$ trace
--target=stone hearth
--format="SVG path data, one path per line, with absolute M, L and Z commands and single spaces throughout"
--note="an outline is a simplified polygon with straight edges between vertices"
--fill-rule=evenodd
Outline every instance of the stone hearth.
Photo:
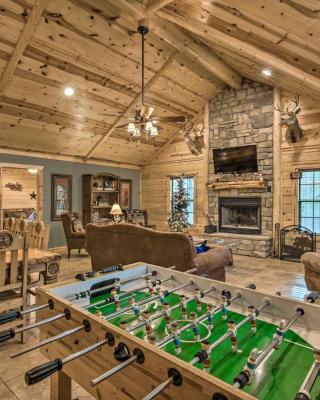
M 248 80 L 244 80 L 242 88 L 238 90 L 227 88 L 212 100 L 209 107 L 209 172 L 208 179 L 209 183 L 214 183 L 218 176 L 220 182 L 267 179 L 268 183 L 267 188 L 250 188 L 215 190 L 208 188 L 208 209 L 210 218 L 213 224 L 219 227 L 220 223 L 219 212 L 219 198 L 261 198 L 261 232 L 254 231 L 252 235 L 245 233 L 237 234 L 233 233 L 217 232 L 216 236 L 241 239 L 243 243 L 233 250 L 235 254 L 247 255 L 259 257 L 269 257 L 272 246 L 272 173 L 273 151 L 273 91 L 272 87 Z M 228 174 L 214 174 L 213 148 L 226 148 L 252 144 L 257 146 L 258 172 L 248 173 L 242 173 L 238 175 Z

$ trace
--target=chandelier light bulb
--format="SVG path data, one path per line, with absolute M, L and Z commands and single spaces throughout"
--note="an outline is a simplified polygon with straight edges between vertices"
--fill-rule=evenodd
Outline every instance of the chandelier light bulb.
M 131 135 L 132 134 L 135 132 L 136 128 L 134 123 L 132 122 L 128 124 L 128 131 Z
M 145 129 L 147 132 L 151 132 L 153 128 L 153 125 L 151 121 L 148 121 L 146 124 Z

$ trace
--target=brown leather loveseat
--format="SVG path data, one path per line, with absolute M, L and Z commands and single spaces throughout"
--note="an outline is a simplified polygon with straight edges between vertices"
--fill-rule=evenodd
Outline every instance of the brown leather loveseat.
M 176 266 L 177 270 L 184 271 L 197 267 L 197 275 L 208 274 L 210 278 L 225 281 L 225 266 L 232 262 L 232 255 L 230 251 L 223 247 L 218 247 L 201 254 L 197 254 L 192 240 L 185 233 L 176 233 L 160 232 L 129 224 L 100 225 L 88 224 L 86 227 L 87 238 L 86 249 L 91 256 L 92 267 L 95 272 L 105 266 L 122 263 L 123 265 L 141 261 L 164 267 Z

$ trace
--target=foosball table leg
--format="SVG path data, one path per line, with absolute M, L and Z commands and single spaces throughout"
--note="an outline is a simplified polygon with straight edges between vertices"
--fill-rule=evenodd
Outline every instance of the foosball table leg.
M 72 381 L 70 377 L 62 371 L 57 372 L 59 373 L 53 374 L 50 378 L 50 400 L 72 400 Z

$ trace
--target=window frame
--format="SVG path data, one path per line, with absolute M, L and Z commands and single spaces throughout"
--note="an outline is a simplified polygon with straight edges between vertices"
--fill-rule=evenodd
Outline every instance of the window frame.
M 173 180 L 179 179 L 182 176 L 183 176 L 184 179 L 188 179 L 192 178 L 193 180 L 193 189 L 194 193 L 193 198 L 193 210 L 191 214 L 193 215 L 193 222 L 189 225 L 192 227 L 196 225 L 196 175 L 194 174 L 188 174 L 184 175 L 180 175 L 169 176 L 168 184 L 169 188 L 168 205 L 168 210 L 169 210 L 168 214 L 170 215 L 172 208 L 172 184 Z
M 302 174 L 306 172 L 314 172 L 319 171 L 320 173 L 320 167 L 317 167 L 313 168 L 299 169 L 300 175 L 300 176 L 298 180 L 298 205 L 297 214 L 298 225 L 304 226 L 305 227 L 309 229 L 311 229 L 306 226 L 301 224 L 301 220 L 302 218 L 307 218 L 313 221 L 311 230 L 317 235 L 320 235 L 320 231 L 318 232 L 314 230 L 314 219 L 319 217 L 315 217 L 314 207 L 316 202 L 320 202 L 320 199 L 318 200 L 314 198 L 314 193 L 312 200 L 302 200 L 301 197 L 301 186 Z M 301 204 L 304 203 L 312 203 L 313 207 L 313 217 L 308 217 L 304 216 L 304 217 L 301 214 Z M 314 189 L 316 185 L 315 185 L 314 181 L 314 177 L 312 185 Z M 320 183 L 319 186 L 320 188 Z

